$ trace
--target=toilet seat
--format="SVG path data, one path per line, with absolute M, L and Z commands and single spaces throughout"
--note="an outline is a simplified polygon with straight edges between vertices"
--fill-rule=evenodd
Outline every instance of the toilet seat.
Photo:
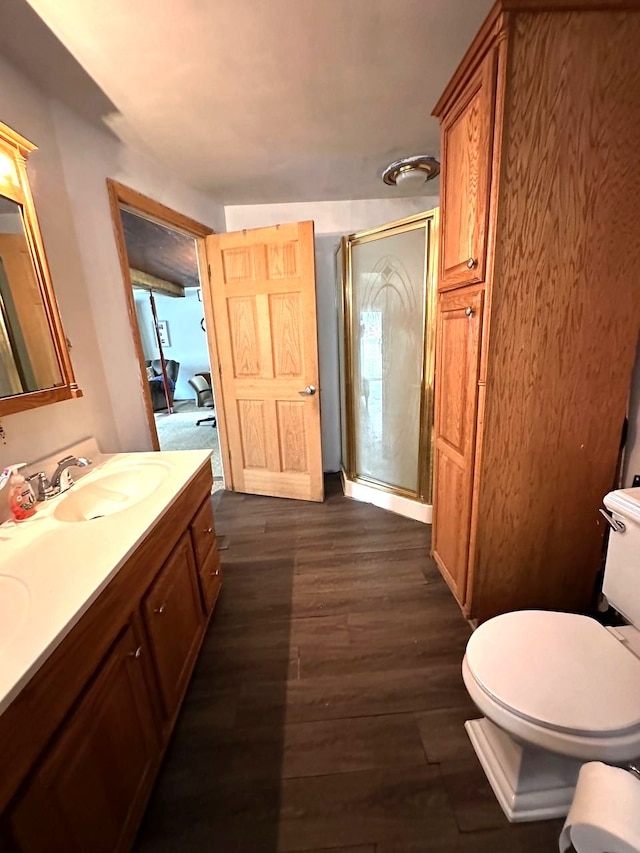
M 519 611 L 498 616 L 480 626 L 470 638 L 463 664 L 463 676 L 470 696 L 487 717 L 516 737 L 546 749 L 585 760 L 625 761 L 640 755 L 640 661 L 604 627 L 589 617 L 545 611 Z

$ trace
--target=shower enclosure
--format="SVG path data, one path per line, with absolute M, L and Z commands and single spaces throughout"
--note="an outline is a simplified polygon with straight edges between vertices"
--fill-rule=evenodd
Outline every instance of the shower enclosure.
M 337 256 L 342 289 L 343 334 L 340 342 L 343 475 L 346 493 L 427 522 L 431 520 L 433 387 L 434 365 L 434 313 L 438 209 L 345 238 Z

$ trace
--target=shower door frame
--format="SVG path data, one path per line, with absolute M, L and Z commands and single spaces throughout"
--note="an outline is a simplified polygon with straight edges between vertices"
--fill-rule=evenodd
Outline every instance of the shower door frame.
M 351 482 L 377 489 L 388 494 L 427 504 L 431 504 L 433 479 L 433 417 L 435 361 L 435 319 L 437 288 L 439 208 L 434 209 L 345 237 L 342 242 L 342 289 L 344 328 L 344 360 L 345 370 L 344 383 L 345 397 L 346 457 L 343 461 L 345 477 Z M 352 250 L 354 246 L 410 231 L 421 229 L 425 230 L 425 258 L 424 271 L 425 299 L 422 328 L 423 340 L 422 351 L 420 417 L 418 464 L 418 487 L 416 491 L 387 484 L 374 478 L 358 475 L 356 469 L 355 407 L 357 398 L 354 387 L 353 283 Z M 426 334 L 431 325 L 431 335 Z

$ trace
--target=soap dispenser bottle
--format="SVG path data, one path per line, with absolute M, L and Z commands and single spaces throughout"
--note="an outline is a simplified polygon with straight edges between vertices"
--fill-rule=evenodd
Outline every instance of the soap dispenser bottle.
M 16 521 L 20 521 L 30 517 L 36 513 L 36 498 L 31 486 L 19 472 L 20 469 L 26 466 L 26 462 L 6 467 L 0 476 L 0 490 L 7 484 L 9 488 L 8 502 L 11 513 Z

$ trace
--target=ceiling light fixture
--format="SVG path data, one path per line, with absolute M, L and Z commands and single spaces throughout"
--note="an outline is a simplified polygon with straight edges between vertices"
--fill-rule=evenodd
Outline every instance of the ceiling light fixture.
M 393 162 L 383 171 L 382 176 L 384 182 L 389 185 L 394 185 L 405 190 L 418 190 L 423 187 L 426 182 L 436 177 L 440 171 L 440 164 L 435 157 L 427 155 L 416 155 Z

